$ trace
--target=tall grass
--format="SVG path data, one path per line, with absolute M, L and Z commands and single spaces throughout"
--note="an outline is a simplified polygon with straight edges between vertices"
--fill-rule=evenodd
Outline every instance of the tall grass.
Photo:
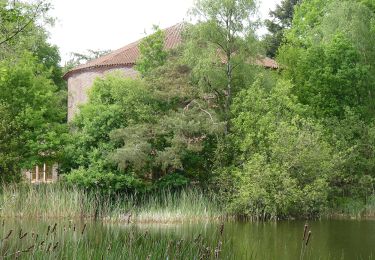
M 216 199 L 212 196 L 209 196 L 198 189 L 187 189 L 179 192 L 163 191 L 152 194 L 142 194 L 108 196 L 97 193 L 88 193 L 83 190 L 58 184 L 51 185 L 17 185 L 3 186 L 0 192 L 0 216 L 5 217 L 42 218 L 68 218 L 72 219 L 79 218 L 88 219 L 99 218 L 105 221 L 109 221 L 142 222 L 158 222 L 162 223 L 192 221 L 206 219 L 217 219 L 221 217 L 222 213 Z
M 327 215 L 334 218 L 339 217 L 360 219 L 365 218 L 375 218 L 375 195 L 370 195 L 365 200 L 357 198 L 343 198 L 335 200 L 335 205 L 332 206 Z
M 6 221 L 1 223 L 0 234 L 0 259 L 117 259 L 227 259 L 231 259 L 232 254 L 230 245 L 227 240 L 219 230 L 213 233 L 208 237 L 200 234 L 183 235 L 182 237 L 174 234 L 161 234 L 137 229 L 134 225 L 126 229 L 115 228 L 111 228 L 94 223 L 87 224 L 64 221 L 57 223 L 30 225 L 19 225 Z

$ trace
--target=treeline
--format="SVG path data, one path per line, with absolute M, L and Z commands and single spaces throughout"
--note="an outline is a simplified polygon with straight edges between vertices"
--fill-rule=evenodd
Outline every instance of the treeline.
M 60 55 L 57 47 L 48 43 L 48 33 L 45 29 L 53 23 L 53 19 L 47 15 L 52 5 L 43 0 L 39 0 L 32 3 L 33 4 L 17 1 L 0 1 L 0 182 L 12 182 L 21 180 L 21 169 L 28 169 L 37 164 L 56 161 L 62 154 L 64 141 L 68 128 L 66 124 L 66 107 L 67 101 L 66 84 L 62 78 L 63 70 L 60 64 Z
M 62 126 L 60 117 L 51 114 L 54 110 L 45 108 L 39 113 L 50 125 L 51 133 L 43 135 L 36 134 L 35 149 L 27 149 L 34 157 L 19 153 L 20 163 L 10 160 L 8 165 L 30 165 L 40 158 L 47 157 L 61 162 L 61 170 L 67 183 L 89 189 L 112 193 L 146 193 L 165 188 L 176 189 L 193 185 L 215 193 L 230 213 L 261 219 L 273 219 L 293 217 L 316 217 L 333 210 L 338 212 L 353 205 L 361 209 L 370 203 L 374 204 L 375 150 L 374 92 L 375 62 L 375 4 L 371 1 L 305 0 L 301 1 L 285 0 L 271 13 L 273 19 L 267 22 L 270 33 L 260 40 L 255 33 L 258 23 L 255 19 L 256 5 L 253 0 L 202 0 L 196 2 L 191 14 L 197 22 L 194 26 L 186 24 L 182 43 L 177 49 L 167 52 L 163 48 L 164 33 L 157 28 L 154 34 L 144 39 L 140 46 L 141 56 L 136 67 L 142 77 L 135 79 L 127 79 L 115 74 L 96 80 L 89 93 L 89 102 L 83 105 L 70 126 L 70 135 L 61 134 L 51 126 Z M 257 65 L 265 53 L 276 58 L 279 66 L 278 70 L 266 69 Z M 16 171 L 4 171 L 4 163 L 0 161 L 1 175 L 8 179 L 16 175 Z M 19 120 L 43 127 L 37 116 L 25 113 L 33 118 Z M 2 137 L 9 133 L 7 129 L 11 124 L 2 122 L 0 130 Z M 16 81 L 8 80 L 0 94 L 7 91 Z M 32 66 L 28 75 L 38 78 L 37 66 Z M 51 74 L 43 76 L 52 84 Z M 23 66 L 17 65 L 12 69 L 20 71 Z M 56 105 L 57 100 L 48 99 Z M 9 151 L 18 151 L 10 146 Z M 50 93 L 57 93 L 57 87 Z

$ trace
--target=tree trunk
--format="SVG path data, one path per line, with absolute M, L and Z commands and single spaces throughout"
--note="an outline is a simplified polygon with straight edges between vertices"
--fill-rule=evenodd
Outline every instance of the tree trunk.
M 232 72 L 231 59 L 231 55 L 229 54 L 227 54 L 227 69 L 226 73 L 227 79 L 227 89 L 225 105 L 225 129 L 225 134 L 226 136 L 229 132 L 230 128 L 229 123 L 230 125 L 230 110 L 232 91 Z

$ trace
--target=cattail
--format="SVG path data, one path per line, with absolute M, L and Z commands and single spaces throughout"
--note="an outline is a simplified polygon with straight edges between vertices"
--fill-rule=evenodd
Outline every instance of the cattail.
M 33 245 L 28 248 L 22 251 L 24 253 L 26 253 L 32 250 L 35 246 L 36 245 Z
M 303 240 L 307 239 L 306 238 L 308 226 L 308 224 L 305 224 L 304 229 L 303 236 Z
M 221 237 L 223 234 L 224 228 L 224 224 L 223 222 L 220 226 L 220 230 L 219 228 L 220 232 Z
M 6 240 L 10 237 L 13 232 L 13 230 L 10 230 L 9 232 L 3 240 Z
M 73 231 L 76 231 L 76 227 L 74 223 L 73 227 Z
M 25 233 L 21 236 L 19 238 L 20 240 L 27 236 L 28 233 L 27 232 Z
M 19 238 L 21 238 L 22 234 L 22 227 L 19 231 Z
M 308 245 L 310 238 L 312 234 L 311 230 L 310 232 L 309 230 L 306 241 L 306 247 Z
M 52 229 L 51 233 L 54 233 L 55 232 L 57 227 L 57 223 L 55 223 Z
M 46 235 L 48 236 L 51 228 L 50 224 L 49 226 L 48 224 L 47 233 Z
M 83 235 L 86 228 L 86 225 L 88 224 L 85 223 L 81 232 L 82 236 Z
M 53 243 L 49 243 L 47 248 L 46 252 L 49 252 L 51 248 L 52 244 Z
M 201 235 L 202 234 L 198 234 L 198 235 L 194 240 L 194 242 L 198 243 L 200 241 Z
M 53 251 L 58 247 L 59 243 L 60 242 L 55 242 L 57 243 L 53 246 L 52 251 Z

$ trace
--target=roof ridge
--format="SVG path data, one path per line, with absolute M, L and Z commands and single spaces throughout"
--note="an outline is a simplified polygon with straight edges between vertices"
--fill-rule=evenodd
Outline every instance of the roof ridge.
M 100 57 L 91 60 L 84 64 L 79 65 L 64 74 L 63 78 L 66 79 L 72 74 L 80 71 L 103 67 L 117 67 L 121 65 L 126 66 L 134 66 L 139 56 L 139 43 L 151 34 L 149 34 L 138 40 L 128 44 L 120 48 Z M 164 48 L 168 50 L 174 48 L 182 42 L 182 31 L 187 23 L 188 22 L 183 21 L 172 26 L 168 27 L 164 29 L 165 35 Z M 261 58 L 254 62 L 260 65 L 269 68 L 278 68 L 277 62 L 269 58 Z
M 124 46 L 100 57 L 91 60 L 83 64 L 78 65 L 67 72 L 63 77 L 65 79 L 71 74 L 77 71 L 98 67 L 116 65 L 130 65 L 135 64 L 138 54 L 138 50 L 130 51 L 134 48 L 137 48 L 140 42 L 145 38 L 152 34 L 149 34 L 136 41 L 135 41 Z M 166 28 L 162 30 L 166 33 L 166 39 L 165 41 L 167 49 L 172 48 L 181 41 L 179 32 L 183 27 L 186 22 L 183 21 L 176 24 Z M 172 43 L 167 44 L 167 41 L 172 41 Z M 122 56 L 124 59 L 122 62 L 120 59 Z M 111 64 L 111 59 L 113 61 Z

